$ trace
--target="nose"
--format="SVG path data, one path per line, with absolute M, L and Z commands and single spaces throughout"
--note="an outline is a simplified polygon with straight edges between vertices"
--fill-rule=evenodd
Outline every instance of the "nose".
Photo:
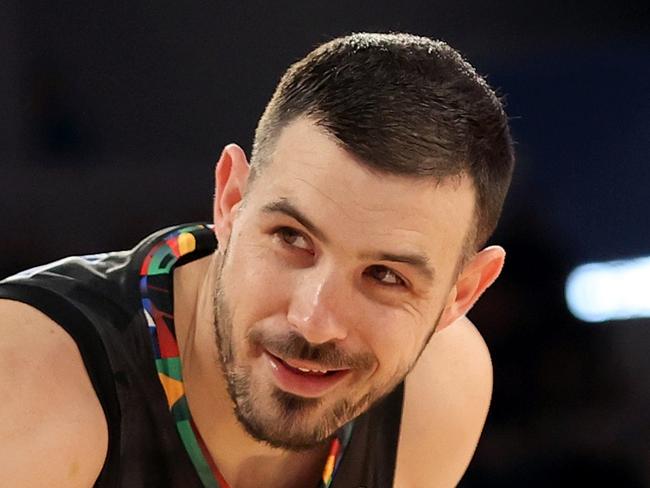
M 302 272 L 301 278 L 297 280 L 289 306 L 287 314 L 287 319 L 307 341 L 313 344 L 317 344 L 346 339 L 348 331 L 347 326 L 342 319 L 345 296 L 345 291 L 340 279 L 334 271 L 316 266 Z

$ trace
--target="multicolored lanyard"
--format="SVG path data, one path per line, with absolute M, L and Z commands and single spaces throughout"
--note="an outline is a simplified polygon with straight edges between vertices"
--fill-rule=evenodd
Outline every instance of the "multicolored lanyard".
M 173 312 L 173 292 L 172 271 L 178 260 L 189 261 L 195 254 L 197 258 L 208 254 L 214 250 L 216 243 L 212 229 L 208 225 L 198 224 L 184 227 L 171 231 L 160 239 L 150 250 L 143 262 L 140 271 L 140 290 L 143 309 L 150 332 L 158 375 L 166 395 L 168 404 L 182 442 L 205 488 L 230 488 L 228 484 L 217 468 L 192 419 L 184 391 L 181 362 L 175 332 Z M 331 443 L 329 453 L 318 488 L 329 488 L 351 435 L 352 422 L 339 431 Z

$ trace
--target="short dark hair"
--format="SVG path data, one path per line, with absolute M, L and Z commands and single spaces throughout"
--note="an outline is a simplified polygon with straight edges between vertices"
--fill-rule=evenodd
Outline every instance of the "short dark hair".
M 307 117 L 335 138 L 341 146 L 370 168 L 378 171 L 409 176 L 434 176 L 437 180 L 467 174 L 473 182 L 476 194 L 474 224 L 467 245 L 475 250 L 483 245 L 495 229 L 511 179 L 514 162 L 514 152 L 506 115 L 499 98 L 486 82 L 458 52 L 445 43 L 424 37 L 398 33 L 385 34 L 359 33 L 335 39 L 320 46 L 289 68 L 280 81 L 257 126 L 251 159 L 253 179 L 270 157 L 282 129 L 298 117 Z

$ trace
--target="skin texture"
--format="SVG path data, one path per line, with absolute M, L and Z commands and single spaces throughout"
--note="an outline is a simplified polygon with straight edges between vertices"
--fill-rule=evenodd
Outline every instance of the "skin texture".
M 3 486 L 27 488 L 48 486 L 77 488 L 92 486 L 100 471 L 106 454 L 108 437 L 105 419 L 75 344 L 61 327 L 33 308 L 14 301 L 0 300 L 0 326 L 2 333 L 0 344 L 0 451 L 0 478 Z
M 215 462 L 233 488 L 268 487 L 316 486 L 328 444 L 316 442 L 407 376 L 395 487 L 454 486 L 469 463 L 485 420 L 491 392 L 491 365 L 485 344 L 464 315 L 500 272 L 505 255 L 500 247 L 490 247 L 473 256 L 458 273 L 457 263 L 473 216 L 474 192 L 469 179 L 438 181 L 373 174 L 305 118 L 285 127 L 277 143 L 273 159 L 249 188 L 249 166 L 243 151 L 236 145 L 226 146 L 216 166 L 215 231 L 220 243 L 219 252 L 174 270 L 174 297 L 176 324 L 188 401 L 195 422 Z M 0 302 L 10 313 L 0 314 L 3 326 L 10 338 L 2 355 L 2 386 L 18 400 L 0 405 L 0 434 L 15 441 L 0 443 L 0 474 L 11 473 L 14 465 L 23 467 L 12 486 L 40 486 L 46 472 L 49 486 L 92 486 L 106 452 L 106 424 L 75 345 L 57 325 L 25 305 Z M 264 354 L 264 346 L 293 334 L 313 347 L 330 347 L 337 359 L 363 358 L 339 384 L 308 406 L 286 416 L 274 392 L 279 390 Z M 317 443 L 301 451 L 280 449 L 252 437 L 237 417 L 222 368 L 248 376 L 249 390 L 232 392 L 241 418 L 244 400 L 254 398 L 246 415 L 260 427 L 255 434 L 279 446 L 297 437 Z M 26 361 L 41 361 L 44 351 L 62 358 L 48 368 L 65 368 L 56 389 L 42 374 L 19 372 Z M 277 201 L 289 202 L 311 220 L 312 229 L 283 212 L 262 210 Z M 42 344 L 32 344 L 20 325 L 27 320 L 33 327 L 54 332 L 34 335 Z M 394 260 L 394 255 L 422 256 L 429 270 Z M 342 416 L 330 415 L 344 399 L 352 407 Z M 220 291 L 219 317 L 215 328 L 215 289 Z M 54 399 L 46 409 L 39 406 L 52 394 Z M 33 415 L 19 415 L 24 404 Z M 217 330 L 222 341 L 221 351 L 217 346 Z
M 466 469 L 473 454 L 486 418 L 492 391 L 492 367 L 488 350 L 481 336 L 471 322 L 463 317 L 441 332 L 435 334 L 416 366 L 405 381 L 405 396 L 394 486 L 399 488 L 438 487 L 443 488 L 456 486 Z

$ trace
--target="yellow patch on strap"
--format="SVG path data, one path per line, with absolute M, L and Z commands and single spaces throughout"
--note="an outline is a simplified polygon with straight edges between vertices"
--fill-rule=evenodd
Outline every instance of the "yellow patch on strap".
M 326 483 L 328 483 L 331 479 L 334 468 L 335 456 L 331 455 L 327 458 L 326 462 L 322 476 L 322 480 Z
M 169 377 L 161 373 L 158 373 L 159 379 L 164 389 L 167 399 L 169 408 L 180 398 L 180 397 L 184 395 L 184 390 L 182 382 Z
M 187 232 L 179 235 L 177 240 L 179 252 L 181 256 L 194 251 L 196 248 L 196 240 L 193 234 Z

